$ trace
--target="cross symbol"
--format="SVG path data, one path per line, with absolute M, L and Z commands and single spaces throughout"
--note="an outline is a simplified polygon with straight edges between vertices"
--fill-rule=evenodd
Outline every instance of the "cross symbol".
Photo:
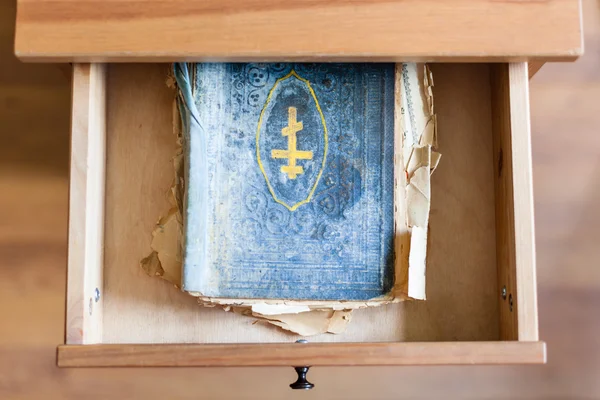
M 286 173 L 290 179 L 295 179 L 297 175 L 303 173 L 303 167 L 296 165 L 296 161 L 300 159 L 311 160 L 313 157 L 313 152 L 297 150 L 297 139 L 296 134 L 303 129 L 303 123 L 297 121 L 297 109 L 294 107 L 288 107 L 288 125 L 282 129 L 282 136 L 288 136 L 288 150 L 272 150 L 271 156 L 275 159 L 288 159 L 288 164 L 281 167 L 281 172 Z

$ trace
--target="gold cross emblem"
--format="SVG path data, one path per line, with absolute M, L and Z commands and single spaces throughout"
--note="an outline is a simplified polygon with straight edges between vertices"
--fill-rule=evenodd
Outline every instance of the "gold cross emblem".
M 297 109 L 294 107 L 288 107 L 288 125 L 282 129 L 282 136 L 288 136 L 288 150 L 272 150 L 271 154 L 272 158 L 277 159 L 284 158 L 288 160 L 288 164 L 281 167 L 281 172 L 286 173 L 290 179 L 295 179 L 297 175 L 303 173 L 303 167 L 296 165 L 296 161 L 300 159 L 309 160 L 313 159 L 313 152 L 297 150 L 297 139 L 296 134 L 303 129 L 303 123 L 297 121 Z

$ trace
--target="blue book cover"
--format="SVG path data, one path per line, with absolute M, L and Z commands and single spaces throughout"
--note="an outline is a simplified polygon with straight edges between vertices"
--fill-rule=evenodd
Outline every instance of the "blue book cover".
M 249 299 L 365 300 L 384 295 L 393 287 L 394 87 L 394 64 L 199 63 L 175 65 L 184 133 L 185 185 L 183 271 L 182 290 L 209 297 Z

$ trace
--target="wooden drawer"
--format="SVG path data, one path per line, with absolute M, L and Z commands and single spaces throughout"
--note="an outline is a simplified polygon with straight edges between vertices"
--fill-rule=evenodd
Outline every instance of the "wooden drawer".
M 527 63 L 503 64 L 432 64 L 442 161 L 432 180 L 432 202 L 427 277 L 427 300 L 356 311 L 346 333 L 311 337 L 308 344 L 295 343 L 297 337 L 217 308 L 201 308 L 196 301 L 164 281 L 146 276 L 139 266 L 139 260 L 149 252 L 150 234 L 158 216 L 168 209 L 167 192 L 173 179 L 171 161 L 175 147 L 172 125 L 173 90 L 166 87 L 167 64 L 74 64 L 66 345 L 58 348 L 58 366 L 243 366 L 350 365 L 528 364 L 545 362 L 545 344 L 538 339 Z

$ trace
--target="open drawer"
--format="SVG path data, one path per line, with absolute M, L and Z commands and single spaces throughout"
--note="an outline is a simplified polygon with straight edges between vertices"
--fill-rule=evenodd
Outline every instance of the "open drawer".
M 427 301 L 403 303 L 355 311 L 345 334 L 309 337 L 306 344 L 295 343 L 298 337 L 217 308 L 200 308 L 195 299 L 175 289 L 167 282 L 146 276 L 138 263 L 149 251 L 151 233 L 157 218 L 169 209 L 167 194 L 173 178 L 171 161 L 175 148 L 172 121 L 173 90 L 166 86 L 168 64 L 75 64 L 73 74 L 73 103 L 66 344 L 58 348 L 58 366 L 216 366 L 524 364 L 545 363 L 545 344 L 538 341 L 527 63 L 504 64 L 431 64 L 435 81 L 434 94 L 438 123 L 441 164 L 432 178 L 432 200 L 427 267 Z

